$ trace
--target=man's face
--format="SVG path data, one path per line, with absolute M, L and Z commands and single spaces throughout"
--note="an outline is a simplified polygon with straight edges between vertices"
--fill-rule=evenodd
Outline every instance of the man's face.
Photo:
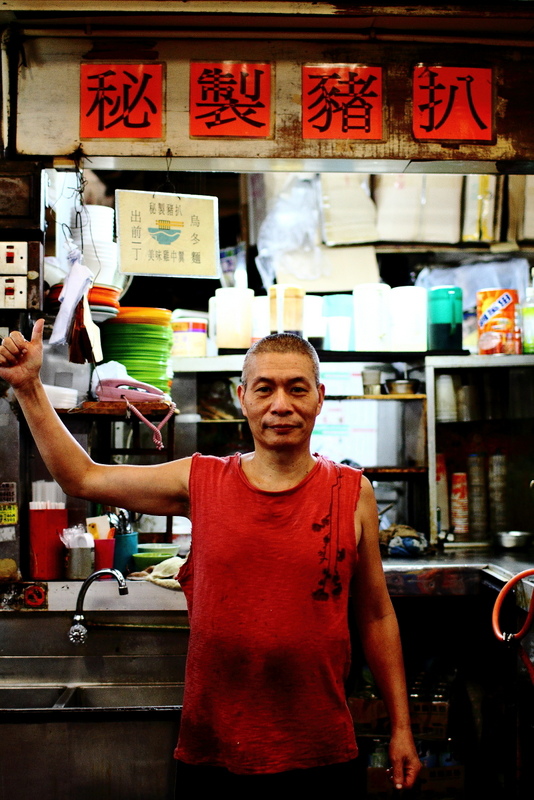
M 238 386 L 238 395 L 244 414 L 248 421 L 255 443 L 273 449 L 282 449 L 308 445 L 316 418 L 320 411 L 324 400 L 324 385 L 316 386 L 312 363 L 306 355 L 297 353 L 260 353 L 251 359 L 248 367 L 246 387 Z

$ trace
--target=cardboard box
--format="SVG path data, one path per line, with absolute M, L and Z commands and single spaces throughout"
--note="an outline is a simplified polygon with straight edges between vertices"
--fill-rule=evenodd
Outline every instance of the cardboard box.
M 378 237 L 378 232 L 376 228 L 376 208 L 370 196 L 369 175 L 354 173 L 322 173 L 320 177 L 320 203 L 322 236 L 324 244 L 331 246 L 363 243 L 376 241 Z
M 348 697 L 348 703 L 349 709 L 353 718 L 355 729 L 357 735 L 374 734 L 378 735 L 388 733 L 389 729 L 389 720 L 383 699 L 375 698 Z
M 413 791 L 415 796 L 420 796 L 427 800 L 448 800 L 455 797 L 462 798 L 465 784 L 465 773 L 463 765 L 454 766 L 422 767 L 416 786 Z M 385 768 L 377 767 L 367 767 L 367 794 L 376 800 L 389 799 L 393 796 L 393 789 Z
M 449 714 L 449 702 L 441 700 L 437 701 L 420 701 L 410 698 L 410 714 L 413 733 L 415 737 L 422 736 L 436 738 L 445 738 L 447 733 Z
M 453 766 L 423 767 L 418 780 L 419 786 L 419 790 L 426 800 L 432 800 L 442 798 L 463 797 L 463 792 L 465 784 L 465 780 L 464 767 L 460 765 Z
M 351 292 L 356 284 L 379 282 L 380 277 L 375 247 L 363 245 L 357 246 L 329 247 L 325 245 L 318 245 L 312 249 L 281 253 L 275 253 L 274 260 L 277 282 L 300 286 L 310 293 L 339 292 Z
M 463 181 L 463 176 L 459 175 L 389 174 L 375 175 L 373 195 L 377 208 L 377 227 L 380 241 L 459 243 L 461 234 L 461 208 Z
M 462 241 L 483 242 L 493 242 L 496 238 L 495 221 L 498 202 L 497 193 L 497 176 L 491 175 L 466 175 L 464 181 L 464 210 L 462 228 Z

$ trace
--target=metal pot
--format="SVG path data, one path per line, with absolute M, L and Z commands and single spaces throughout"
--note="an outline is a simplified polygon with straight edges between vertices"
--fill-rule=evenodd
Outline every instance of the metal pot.
M 502 547 L 508 549 L 519 549 L 527 545 L 533 533 L 522 531 L 501 531 L 496 533 L 496 542 Z

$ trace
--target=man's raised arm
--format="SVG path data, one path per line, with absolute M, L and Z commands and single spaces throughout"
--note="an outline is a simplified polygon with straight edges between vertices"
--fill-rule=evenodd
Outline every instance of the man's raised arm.
M 34 324 L 31 341 L 27 341 L 17 330 L 2 340 L 0 347 L 0 376 L 12 386 L 42 457 L 51 475 L 67 494 L 135 511 L 162 515 L 183 513 L 183 501 L 188 495 L 190 458 L 152 466 L 106 465 L 95 463 L 64 426 L 49 401 L 39 376 L 43 350 L 42 343 L 43 319 Z

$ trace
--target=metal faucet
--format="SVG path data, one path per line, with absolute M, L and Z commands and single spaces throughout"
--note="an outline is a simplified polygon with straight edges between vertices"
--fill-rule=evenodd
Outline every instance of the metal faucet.
M 83 612 L 83 605 L 85 596 L 90 585 L 102 576 L 107 574 L 112 576 L 117 580 L 119 588 L 118 590 L 120 595 L 124 595 L 128 594 L 128 589 L 125 578 L 119 570 L 111 568 L 103 568 L 93 573 L 84 580 L 81 587 L 77 598 L 76 609 L 73 619 L 73 624 L 69 631 L 68 638 L 71 643 L 77 645 L 84 644 L 87 639 L 88 631 L 84 624 L 85 620 Z

